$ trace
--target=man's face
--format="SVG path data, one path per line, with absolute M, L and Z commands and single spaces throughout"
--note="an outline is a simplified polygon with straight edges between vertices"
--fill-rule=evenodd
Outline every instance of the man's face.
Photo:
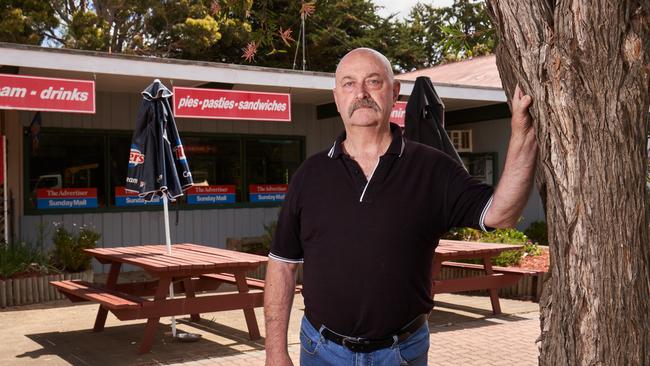
M 360 51 L 347 54 L 339 65 L 336 72 L 336 85 L 333 91 L 337 108 L 346 126 L 376 126 L 382 124 L 387 124 L 393 106 L 399 94 L 399 81 L 391 81 L 389 66 L 373 53 L 365 51 Z

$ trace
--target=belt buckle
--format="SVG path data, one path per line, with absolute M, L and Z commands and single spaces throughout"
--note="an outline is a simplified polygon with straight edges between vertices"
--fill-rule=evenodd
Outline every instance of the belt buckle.
M 355 351 L 367 344 L 367 342 L 363 342 L 361 338 L 345 337 L 344 337 L 342 341 L 342 345 L 347 348 L 353 351 Z

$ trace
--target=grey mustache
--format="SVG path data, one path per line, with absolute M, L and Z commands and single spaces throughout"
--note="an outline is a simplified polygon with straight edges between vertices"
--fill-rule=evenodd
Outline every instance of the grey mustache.
M 375 101 L 370 98 L 365 98 L 363 99 L 357 99 L 354 103 L 350 105 L 349 110 L 349 116 L 353 116 L 352 115 L 357 109 L 364 108 L 371 108 L 376 111 L 380 113 L 381 109 L 377 104 Z

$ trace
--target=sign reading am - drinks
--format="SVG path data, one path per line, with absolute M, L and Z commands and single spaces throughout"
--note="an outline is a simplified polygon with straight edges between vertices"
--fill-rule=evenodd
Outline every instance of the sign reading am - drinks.
M 244 120 L 276 121 L 291 122 L 291 108 L 290 95 L 285 93 L 273 93 L 240 91 L 198 88 L 173 87 L 174 117 Z
M 80 113 L 95 113 L 95 86 L 94 81 L 82 80 L 49 78 L 18 75 L 0 74 L 0 109 L 32 110 L 41 111 L 71 112 Z

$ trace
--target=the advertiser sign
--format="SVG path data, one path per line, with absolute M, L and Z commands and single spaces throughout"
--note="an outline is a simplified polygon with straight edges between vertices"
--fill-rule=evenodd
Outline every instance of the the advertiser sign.
M 406 108 L 407 102 L 396 102 L 393 107 L 390 117 L 389 121 L 395 123 L 400 126 L 404 127 L 405 126 L 405 122 Z
M 196 88 L 174 87 L 173 93 L 174 109 L 174 117 L 180 117 L 218 119 L 252 120 L 269 121 L 278 121 L 291 122 L 291 108 L 290 95 L 283 93 L 271 93 L 225 90 Z
M 97 188 L 63 188 L 59 189 L 45 188 L 37 189 L 37 208 L 42 209 L 61 209 L 84 208 L 95 208 L 98 206 L 97 201 Z
M 87 113 L 95 113 L 95 88 L 94 81 L 38 77 L 19 75 L 0 74 L 0 109 L 9 109 L 64 112 Z
M 115 206 L 133 206 L 156 205 L 160 205 L 163 203 L 160 196 L 153 196 L 152 201 L 147 201 L 140 197 L 139 197 L 138 193 L 132 191 L 128 191 L 123 187 L 115 187 Z
M 211 204 L 234 203 L 236 198 L 235 187 L 234 185 L 221 185 L 217 186 L 194 186 L 187 190 L 187 200 L 188 204 Z
M 288 189 L 288 185 L 284 184 L 264 184 L 262 185 L 249 185 L 249 189 L 250 199 L 251 202 L 279 202 L 284 200 L 286 193 Z

